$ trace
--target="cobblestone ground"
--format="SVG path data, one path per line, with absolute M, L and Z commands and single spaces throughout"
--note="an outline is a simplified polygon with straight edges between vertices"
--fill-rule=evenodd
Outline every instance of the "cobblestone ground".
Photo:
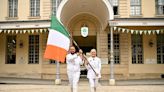
M 17 85 L 13 84 L 1 84 L 0 87 L 0 92 L 70 92 L 70 88 L 69 86 L 65 86 L 49 85 L 29 85 L 21 84 Z M 100 86 L 97 88 L 97 92 L 164 92 L 164 85 L 138 85 L 134 86 L 135 85 L 131 86 Z M 79 85 L 79 87 L 78 92 L 89 92 L 89 88 L 88 85 Z

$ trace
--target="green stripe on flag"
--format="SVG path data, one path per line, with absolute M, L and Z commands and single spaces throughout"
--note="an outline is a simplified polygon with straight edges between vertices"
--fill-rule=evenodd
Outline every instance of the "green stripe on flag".
M 51 18 L 51 27 L 50 28 L 58 31 L 69 38 L 69 34 L 65 27 L 62 25 L 54 15 L 52 15 Z

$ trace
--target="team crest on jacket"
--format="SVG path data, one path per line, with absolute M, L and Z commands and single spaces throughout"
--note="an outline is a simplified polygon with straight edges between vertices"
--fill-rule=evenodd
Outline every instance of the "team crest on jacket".
M 88 35 L 88 27 L 82 27 L 81 30 L 81 34 L 83 37 L 87 37 Z

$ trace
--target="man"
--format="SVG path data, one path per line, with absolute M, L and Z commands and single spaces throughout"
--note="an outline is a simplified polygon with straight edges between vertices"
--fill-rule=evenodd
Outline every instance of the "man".
M 82 59 L 82 50 L 79 50 L 79 53 L 76 53 L 75 47 L 73 46 L 70 47 L 70 52 L 66 57 L 67 69 L 67 73 L 69 81 L 69 83 L 71 87 L 71 92 L 77 92 L 77 89 L 80 76 L 80 65 L 82 65 L 83 64 Z
M 86 62 L 86 66 L 88 70 L 87 77 L 89 80 L 90 88 L 90 92 L 96 92 L 96 87 L 98 83 L 98 79 L 101 78 L 101 72 L 100 74 L 101 68 L 101 62 L 100 58 L 98 58 L 96 54 L 96 50 L 94 49 L 93 49 L 89 52 L 91 53 L 91 57 L 88 58 L 88 62 Z M 90 66 L 89 64 L 90 62 Z M 95 73 L 94 71 L 95 69 Z

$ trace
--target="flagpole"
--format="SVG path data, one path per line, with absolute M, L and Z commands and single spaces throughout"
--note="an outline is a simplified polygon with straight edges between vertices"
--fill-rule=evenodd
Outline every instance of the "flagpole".
M 56 76 L 55 83 L 56 85 L 60 85 L 61 84 L 60 73 L 60 65 L 59 61 L 56 61 Z M 54 1 L 56 2 L 56 16 L 57 14 L 58 4 L 58 0 Z M 54 13 L 54 11 L 52 12 Z M 54 16 L 54 14 L 52 15 Z
M 95 74 L 97 74 L 95 70 L 92 66 L 88 61 L 85 55 L 83 54 L 82 53 L 85 63 L 87 61 L 88 64 L 91 68 Z M 80 47 L 79 46 L 73 38 L 71 36 L 71 40 L 72 39 L 74 44 L 75 44 L 79 51 L 80 49 Z
M 84 59 L 84 62 L 87 62 L 88 64 L 94 72 L 97 76 L 97 73 L 90 63 L 88 61 L 85 55 L 83 53 L 82 55 Z M 80 49 L 80 47 L 79 46 L 73 38 L 69 35 L 72 40 L 74 44 L 78 49 L 79 51 Z

